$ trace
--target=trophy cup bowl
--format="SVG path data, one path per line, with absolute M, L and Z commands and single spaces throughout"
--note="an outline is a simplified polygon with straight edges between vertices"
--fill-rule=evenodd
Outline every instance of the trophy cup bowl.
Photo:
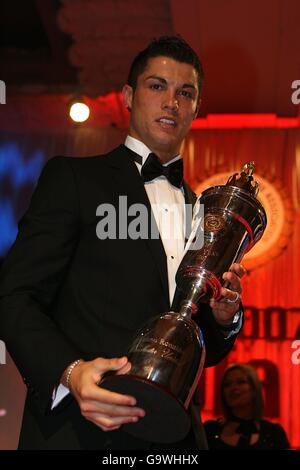
M 244 166 L 239 177 L 235 174 L 229 179 L 226 185 L 211 187 L 202 193 L 199 203 L 204 205 L 204 219 L 191 236 L 191 241 L 176 274 L 176 302 L 171 306 L 174 310 L 152 318 L 137 334 L 129 349 L 127 356 L 132 365 L 130 371 L 123 375 L 111 374 L 104 376 L 100 386 L 112 391 L 134 396 L 137 401 L 137 406 L 145 409 L 146 415 L 137 422 L 123 425 L 124 430 L 137 437 L 152 442 L 169 443 L 178 441 L 184 438 L 190 429 L 190 418 L 187 411 L 201 375 L 205 360 L 205 346 L 201 330 L 192 317 L 199 309 L 201 303 L 207 303 L 212 298 L 219 300 L 221 288 L 225 283 L 222 276 L 234 262 L 240 262 L 243 256 L 262 236 L 267 223 L 265 210 L 256 198 L 258 187 L 257 183 L 252 184 L 253 178 L 254 163 L 250 162 Z

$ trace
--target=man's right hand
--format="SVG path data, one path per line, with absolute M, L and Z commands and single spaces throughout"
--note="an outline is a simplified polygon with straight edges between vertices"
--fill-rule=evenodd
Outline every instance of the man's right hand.
M 108 359 L 100 358 L 90 361 L 81 361 L 72 371 L 69 382 L 70 391 L 78 402 L 81 412 L 84 417 L 98 426 L 104 431 L 111 431 L 119 428 L 123 424 L 136 422 L 146 414 L 143 409 L 136 407 L 136 399 L 131 396 L 115 393 L 102 388 L 98 384 L 101 380 L 103 375 L 109 371 L 116 371 L 116 374 L 124 374 L 130 370 L 131 365 L 126 357 Z

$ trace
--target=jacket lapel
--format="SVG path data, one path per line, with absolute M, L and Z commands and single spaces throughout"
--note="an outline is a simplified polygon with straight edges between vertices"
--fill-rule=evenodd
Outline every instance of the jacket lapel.
M 134 161 L 134 153 L 124 145 L 120 145 L 117 149 L 110 154 L 109 159 L 110 166 L 115 168 L 114 177 L 117 195 L 127 195 L 127 205 L 128 209 L 132 204 L 142 204 L 147 208 L 148 220 L 148 233 L 150 233 L 150 223 L 155 224 L 156 233 L 159 233 L 156 225 L 154 216 L 151 209 L 151 205 L 144 187 L 144 185 Z M 161 238 L 151 238 L 151 235 L 144 240 L 147 247 L 150 251 L 158 270 L 168 305 L 169 305 L 168 275 L 167 272 L 167 261 L 166 256 Z
M 194 207 L 197 197 L 195 193 L 191 190 L 190 186 L 184 181 L 183 182 L 183 187 L 184 191 L 185 201 L 186 204 L 191 204 L 193 208 Z
M 186 208 L 185 215 L 186 213 L 185 222 L 186 223 L 185 230 L 185 244 L 188 241 L 192 226 L 192 221 L 193 209 L 195 205 L 195 203 L 197 199 L 196 195 L 185 181 L 183 181 L 183 185 L 185 200 Z

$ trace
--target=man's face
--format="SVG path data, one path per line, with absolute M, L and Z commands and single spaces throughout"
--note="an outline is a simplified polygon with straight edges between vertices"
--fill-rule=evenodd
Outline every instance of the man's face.
M 168 57 L 160 56 L 149 59 L 146 69 L 138 78 L 135 91 L 128 85 L 124 85 L 123 96 L 125 105 L 131 109 L 130 130 L 130 135 L 143 142 L 164 161 L 169 160 L 179 153 L 180 146 L 191 125 L 192 121 L 197 116 L 199 100 L 198 79 L 197 73 L 192 65 L 180 62 Z

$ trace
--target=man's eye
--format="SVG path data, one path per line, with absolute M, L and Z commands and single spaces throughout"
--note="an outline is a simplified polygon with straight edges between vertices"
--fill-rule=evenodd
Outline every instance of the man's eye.
M 181 90 L 179 93 L 180 95 L 188 98 L 192 98 L 192 94 L 189 92 L 185 90 Z
M 154 84 L 150 85 L 150 88 L 153 89 L 157 90 L 162 89 L 162 85 L 157 83 L 158 84 Z

